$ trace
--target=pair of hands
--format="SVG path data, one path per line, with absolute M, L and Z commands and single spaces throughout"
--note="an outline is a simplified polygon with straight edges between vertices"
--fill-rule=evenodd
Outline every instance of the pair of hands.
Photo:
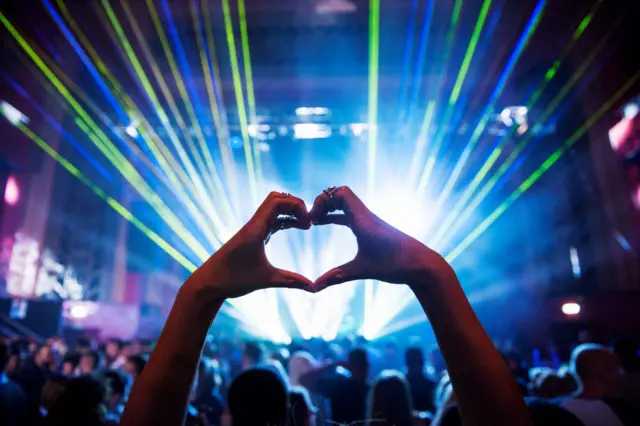
M 207 289 L 213 291 L 218 299 L 239 297 L 260 289 L 271 288 L 296 288 L 316 293 L 329 286 L 360 279 L 372 279 L 399 284 L 421 282 L 448 267 L 444 259 L 415 239 L 392 227 L 372 213 L 350 188 L 344 186 L 338 188 L 330 195 L 324 192 L 317 197 L 309 213 L 303 200 L 288 194 L 273 192 L 268 196 L 247 224 L 196 271 L 192 276 Z M 279 230 L 294 228 L 307 230 L 313 225 L 337 225 L 350 227 L 357 240 L 358 250 L 354 259 L 325 273 L 314 282 L 299 274 L 274 267 L 267 259 L 264 246 L 271 236 Z M 335 210 L 343 213 L 333 214 Z

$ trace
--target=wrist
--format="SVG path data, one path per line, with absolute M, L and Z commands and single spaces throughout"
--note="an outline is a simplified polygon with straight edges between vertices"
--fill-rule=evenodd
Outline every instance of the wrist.
M 456 273 L 446 260 L 436 252 L 430 250 L 429 254 L 417 268 L 410 281 L 407 283 L 411 289 L 415 291 L 430 288 L 434 288 L 454 282 L 458 283 Z
M 179 295 L 183 295 L 190 298 L 204 302 L 206 304 L 222 304 L 226 298 L 220 291 L 220 286 L 210 280 L 205 279 L 203 276 L 196 271 L 189 277 L 181 287 L 179 291 Z

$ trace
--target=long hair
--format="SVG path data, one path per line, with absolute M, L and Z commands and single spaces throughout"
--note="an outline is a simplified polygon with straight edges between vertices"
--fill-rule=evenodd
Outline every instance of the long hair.
M 372 387 L 369 391 L 367 409 L 366 426 L 413 426 L 412 406 L 413 407 L 409 388 L 405 376 L 401 373 L 395 370 L 384 370 L 377 377 Z

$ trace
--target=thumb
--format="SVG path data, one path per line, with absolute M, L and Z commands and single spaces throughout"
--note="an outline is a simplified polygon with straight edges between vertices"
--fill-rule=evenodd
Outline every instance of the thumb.
M 302 275 L 290 271 L 277 268 L 274 268 L 274 272 L 269 287 L 274 288 L 292 288 L 310 291 L 313 291 L 313 282 Z
M 325 273 L 317 279 L 313 285 L 316 292 L 320 291 L 327 287 L 342 283 L 366 278 L 361 267 L 360 263 L 356 258 L 342 265 L 332 269 Z

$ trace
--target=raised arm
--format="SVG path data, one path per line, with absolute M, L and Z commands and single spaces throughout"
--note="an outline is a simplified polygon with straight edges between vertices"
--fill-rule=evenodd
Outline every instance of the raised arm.
M 121 420 L 121 426 L 183 425 L 192 384 L 208 329 L 225 299 L 241 296 L 262 288 L 279 287 L 309 289 L 312 283 L 300 275 L 273 267 L 267 259 L 263 245 L 275 231 L 291 228 L 309 229 L 310 225 L 307 211 L 303 201 L 288 194 L 271 193 L 249 222 L 231 239 L 188 278 L 179 291 L 159 340 L 143 372 L 136 381 Z M 290 216 L 283 219 L 280 215 Z
M 326 273 L 316 281 L 316 290 L 344 282 L 362 279 L 374 279 L 391 283 L 408 284 L 418 299 L 431 323 L 445 361 L 458 400 L 462 421 L 465 426 L 478 425 L 530 425 L 531 421 L 528 411 L 514 379 L 475 315 L 452 268 L 441 256 L 413 238 L 392 227 L 373 214 L 348 187 L 328 189 L 316 199 L 310 215 L 314 224 L 340 224 L 351 228 L 358 242 L 358 253 L 353 260 Z M 344 214 L 330 214 L 339 209 Z

